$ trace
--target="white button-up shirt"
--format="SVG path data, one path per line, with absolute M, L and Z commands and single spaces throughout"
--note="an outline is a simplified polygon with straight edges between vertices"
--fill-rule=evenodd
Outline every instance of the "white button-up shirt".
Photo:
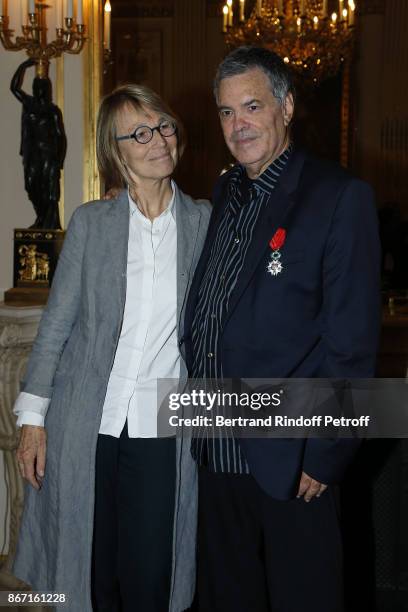
M 99 433 L 119 437 L 127 419 L 129 437 L 157 437 L 157 378 L 178 378 L 180 371 L 180 358 L 177 341 L 177 291 L 176 287 L 177 261 L 177 242 L 175 198 L 175 189 L 172 183 L 173 196 L 166 210 L 158 217 L 151 221 L 143 215 L 129 195 L 129 207 L 130 211 L 127 271 L 127 289 L 122 327 L 104 403 Z M 43 425 L 50 400 L 21 392 L 17 399 L 13 410 L 18 416 L 17 424 Z M 30 412 L 30 407 L 35 405 L 35 410 Z

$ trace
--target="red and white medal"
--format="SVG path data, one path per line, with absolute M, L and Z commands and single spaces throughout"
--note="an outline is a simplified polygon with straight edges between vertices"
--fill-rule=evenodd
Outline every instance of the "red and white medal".
M 286 230 L 282 228 L 278 228 L 271 240 L 270 239 L 269 245 L 272 251 L 271 255 L 271 259 L 268 264 L 267 270 L 272 276 L 276 276 L 283 271 L 283 265 L 281 260 L 281 256 L 280 249 L 284 244 L 286 237 Z

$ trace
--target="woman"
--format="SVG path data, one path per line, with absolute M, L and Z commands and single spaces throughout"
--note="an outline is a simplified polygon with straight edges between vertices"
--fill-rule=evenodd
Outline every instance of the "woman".
M 22 475 L 31 485 L 27 490 L 14 574 L 37 589 L 65 593 L 68 600 L 67 610 L 76 612 L 181 611 L 190 606 L 194 587 L 194 540 L 196 497 L 194 464 L 182 440 L 156 439 L 156 379 L 187 377 L 180 351 L 185 297 L 204 241 L 210 213 L 208 202 L 193 200 L 181 192 L 170 178 L 184 149 L 183 128 L 165 103 L 153 92 L 142 86 L 124 85 L 102 100 L 97 126 L 97 152 L 101 175 L 107 180 L 128 186 L 114 200 L 94 202 L 78 208 L 71 219 L 48 301 L 29 361 L 23 387 L 14 410 L 23 429 L 17 456 Z

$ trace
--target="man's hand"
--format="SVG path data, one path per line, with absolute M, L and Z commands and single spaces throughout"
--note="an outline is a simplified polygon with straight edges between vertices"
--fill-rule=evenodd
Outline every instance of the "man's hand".
M 108 192 L 101 198 L 104 200 L 109 200 L 116 199 L 119 194 L 121 190 L 120 188 L 113 187 L 108 190 Z
M 45 471 L 46 451 L 46 431 L 44 427 L 27 425 L 22 425 L 20 439 L 16 454 L 21 476 L 31 484 L 35 489 L 40 490 Z
M 319 497 L 327 489 L 327 485 L 321 483 L 313 479 L 309 475 L 304 472 L 302 472 L 297 498 L 304 496 L 304 501 L 309 502 L 314 497 Z

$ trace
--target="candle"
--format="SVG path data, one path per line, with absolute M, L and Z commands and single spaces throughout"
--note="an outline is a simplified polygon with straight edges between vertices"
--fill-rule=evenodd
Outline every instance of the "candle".
M 83 24 L 83 9 L 82 0 L 77 0 L 76 20 L 76 23 L 79 24 Z
M 355 4 L 353 0 L 349 0 L 348 4 L 349 6 L 349 25 L 352 26 L 354 25 L 354 21 L 355 13 L 354 14 L 355 8 Z
M 245 0 L 240 0 L 240 20 L 241 22 L 245 21 Z
M 313 18 L 314 28 L 316 30 L 318 29 L 319 21 L 319 20 L 318 16 L 314 16 Z
M 261 17 L 262 11 L 262 0 L 257 0 L 257 10 L 256 10 L 258 18 L 259 17 Z
M 328 9 L 327 0 L 323 0 L 322 9 L 322 17 L 325 18 L 327 17 L 328 13 Z
M 109 0 L 106 0 L 104 8 L 104 44 L 105 48 L 110 49 L 110 37 L 111 15 L 111 6 Z
M 332 13 L 331 18 L 333 25 L 336 25 L 337 19 L 337 15 L 334 11 L 334 13 Z
M 297 30 L 300 34 L 301 32 L 301 24 L 302 22 L 300 17 L 298 17 L 296 21 L 297 25 Z
M 28 20 L 28 4 L 27 0 L 21 0 L 21 25 L 24 26 L 27 24 Z
M 340 18 L 342 17 L 343 13 L 344 4 L 344 0 L 339 0 L 339 14 Z
M 342 14 L 344 23 L 344 27 L 347 28 L 348 20 L 347 21 L 348 16 L 348 12 L 347 9 L 343 9 L 343 10 Z
M 65 17 L 71 19 L 73 18 L 73 0 L 66 0 L 66 4 Z
M 228 12 L 228 26 L 232 26 L 233 24 L 233 13 L 232 4 L 232 0 L 227 0 Z
M 279 15 L 283 15 L 283 0 L 278 0 L 278 11 Z
M 28 12 L 32 14 L 35 13 L 35 0 L 29 0 L 28 7 Z
M 56 28 L 62 28 L 63 26 L 62 13 L 62 0 L 56 0 L 55 11 L 56 9 Z
M 228 21 L 228 16 L 229 10 L 227 5 L 224 5 L 223 8 L 223 32 L 225 32 L 227 31 Z

